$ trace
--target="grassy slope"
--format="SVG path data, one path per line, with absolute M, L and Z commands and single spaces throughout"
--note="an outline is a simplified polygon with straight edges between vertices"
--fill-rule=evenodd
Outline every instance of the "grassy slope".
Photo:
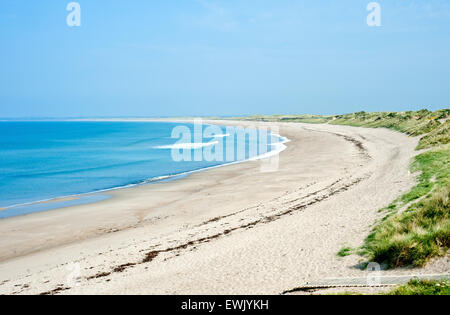
M 444 280 L 440 281 L 415 280 L 414 280 L 412 280 L 407 284 L 397 287 L 388 293 L 386 295 L 450 295 L 450 286 L 448 282 Z
M 450 109 L 444 109 L 434 112 L 430 112 L 426 110 L 395 113 L 367 113 L 363 112 L 336 116 L 329 121 L 330 124 L 349 125 L 353 126 L 379 128 L 382 127 L 396 130 L 412 136 L 423 136 L 420 142 L 418 149 L 430 148 L 439 145 L 450 143 L 450 135 L 449 131 L 450 125 L 450 120 L 447 120 L 450 115 Z
M 385 263 L 390 267 L 395 267 L 407 265 L 422 266 L 432 257 L 443 255 L 448 252 L 450 236 L 449 205 L 450 183 L 450 109 L 445 109 L 434 112 L 425 110 L 396 113 L 368 113 L 362 112 L 344 115 L 330 116 L 301 115 L 295 116 L 254 116 L 236 119 L 246 120 L 321 123 L 377 128 L 387 128 L 406 133 L 411 136 L 422 136 L 417 149 L 429 149 L 428 151 L 417 156 L 411 166 L 413 172 L 419 172 L 418 183 L 411 191 L 396 200 L 386 208 L 379 210 L 386 212 L 386 217 L 375 228 L 359 252 L 367 256 L 370 260 Z M 337 253 L 340 257 L 353 253 L 352 249 L 346 248 Z M 406 207 L 405 212 L 400 210 Z
M 388 292 L 386 293 L 380 293 L 380 295 L 400 295 L 404 296 L 411 295 L 417 296 L 420 295 L 450 295 L 450 286 L 448 281 L 444 280 L 439 281 L 419 280 L 415 279 L 410 281 L 406 284 L 397 286 Z M 344 292 L 343 293 L 339 293 L 336 295 L 364 295 L 357 292 Z

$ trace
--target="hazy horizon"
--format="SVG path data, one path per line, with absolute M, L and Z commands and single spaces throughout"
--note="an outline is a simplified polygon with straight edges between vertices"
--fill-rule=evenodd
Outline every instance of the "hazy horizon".
M 319 116 L 335 116 L 356 113 L 358 112 L 344 112 L 342 113 L 319 114 L 303 113 L 281 113 L 267 114 L 254 113 L 250 114 L 230 115 L 196 115 L 162 116 L 164 115 L 156 116 L 140 116 L 136 115 L 124 116 L 104 116 L 100 115 L 96 116 L 56 116 L 28 117 L 24 116 L 20 117 L 0 117 L 0 121 L 8 121 L 45 120 L 74 120 L 105 119 L 155 119 L 188 118 L 205 118 L 205 119 L 213 117 L 227 118 L 238 117 L 244 117 L 261 115 L 266 116 L 276 115 L 283 116 L 308 115 Z M 443 110 L 449 108 L 443 107 L 431 110 L 428 108 L 420 108 L 412 110 L 394 111 L 377 111 L 380 112 L 402 112 L 423 110 L 423 109 L 431 111 Z

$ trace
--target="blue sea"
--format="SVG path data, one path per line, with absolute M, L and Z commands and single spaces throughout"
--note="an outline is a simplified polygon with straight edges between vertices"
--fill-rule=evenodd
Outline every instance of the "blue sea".
M 8 217 L 52 209 L 32 203 L 62 197 L 71 196 L 135 185 L 147 184 L 220 165 L 250 159 L 267 153 L 274 149 L 273 143 L 279 141 L 278 136 L 267 134 L 268 139 L 257 145 L 258 151 L 248 149 L 253 140 L 249 137 L 245 138 L 246 151 L 245 156 L 234 157 L 232 161 L 208 161 L 204 159 L 196 161 L 176 161 L 173 157 L 174 144 L 181 139 L 171 137 L 175 127 L 185 126 L 191 130 L 193 135 L 197 132 L 192 124 L 181 124 L 165 122 L 48 122 L 34 121 L 32 122 L 0 122 L 0 209 L 0 218 Z M 224 126 L 220 126 L 222 133 L 201 140 L 205 143 L 215 143 L 230 136 Z M 179 148 L 189 149 L 194 157 L 195 150 L 205 150 L 208 146 L 200 146 L 191 140 Z M 79 204 L 103 199 L 97 196 L 95 200 L 80 198 Z M 230 144 L 222 141 L 224 151 L 228 150 Z M 67 202 L 54 208 L 72 205 Z M 202 133 L 207 126 L 203 125 Z

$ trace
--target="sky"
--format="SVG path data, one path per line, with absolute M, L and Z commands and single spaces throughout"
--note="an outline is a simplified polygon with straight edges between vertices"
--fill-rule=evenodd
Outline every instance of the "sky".
M 1 0 L 0 5 L 0 117 L 139 117 L 213 115 L 227 116 L 257 114 L 337 114 L 360 111 L 400 111 L 427 108 L 431 110 L 450 107 L 450 0 L 379 0 L 381 11 L 381 27 L 368 27 L 367 22 L 369 0 L 138 0 L 79 0 L 81 11 L 81 27 L 69 27 L 66 21 L 68 0 Z

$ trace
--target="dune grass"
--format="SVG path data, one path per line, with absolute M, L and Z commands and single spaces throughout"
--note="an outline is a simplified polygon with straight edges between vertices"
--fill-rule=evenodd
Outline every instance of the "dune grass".
M 383 210 L 388 212 L 387 216 L 378 224 L 366 240 L 360 253 L 367 256 L 369 260 L 384 263 L 387 267 L 414 266 L 423 266 L 433 257 L 446 255 L 450 245 L 450 221 L 449 217 L 450 211 L 449 201 L 450 193 L 450 145 L 446 144 L 416 156 L 410 170 L 419 173 L 417 185 L 408 192 L 396 200 Z
M 442 144 L 446 144 L 450 143 L 450 120 L 446 120 L 444 123 L 433 130 L 421 139 L 419 144 L 418 149 L 424 149 L 433 147 Z
M 257 115 L 242 117 L 233 117 L 225 119 L 248 121 L 277 122 L 289 122 L 312 123 L 322 124 L 325 123 L 337 125 L 346 125 L 359 127 L 382 128 L 387 128 L 399 131 L 407 134 L 411 136 L 424 136 L 420 141 L 418 149 L 430 148 L 438 145 L 450 143 L 450 135 L 449 131 L 450 127 L 450 109 L 444 109 L 433 112 L 424 109 L 419 111 L 391 112 L 381 112 L 367 113 L 363 111 L 356 113 L 341 115 L 312 115 L 308 114 L 302 115 L 272 115 L 268 116 L 262 115 Z
M 346 125 L 362 127 L 379 128 L 387 128 L 402 132 L 412 136 L 423 136 L 420 141 L 418 149 L 424 149 L 443 144 L 448 144 L 450 141 L 450 122 L 448 119 L 450 115 L 450 109 L 444 109 L 433 112 L 424 109 L 419 111 L 411 111 L 395 113 L 396 112 L 384 112 L 368 113 L 362 112 L 336 116 L 328 123 L 338 125 Z
M 371 261 L 375 261 L 384 263 L 391 267 L 396 267 L 408 265 L 417 266 L 423 266 L 432 257 L 444 255 L 446 254 L 450 245 L 450 230 L 449 203 L 450 191 L 447 187 L 440 191 L 432 194 L 419 202 L 412 205 L 403 213 L 394 215 L 385 220 L 377 226 L 372 234 L 368 237 L 364 246 L 365 252 Z
M 348 256 L 352 254 L 353 249 L 349 247 L 345 247 L 341 249 L 337 254 L 339 257 L 344 257 Z
M 442 280 L 438 281 L 434 280 L 424 280 L 412 279 L 407 284 L 399 285 L 387 292 L 380 293 L 377 295 L 394 295 L 407 296 L 411 295 L 415 296 L 428 295 L 450 295 L 450 286 L 448 280 Z M 359 292 L 344 291 L 339 293 L 331 294 L 329 295 L 365 295 Z
M 447 280 L 443 280 L 439 281 L 417 280 L 412 280 L 404 285 L 399 286 L 395 288 L 389 292 L 382 295 L 450 295 L 450 286 Z

